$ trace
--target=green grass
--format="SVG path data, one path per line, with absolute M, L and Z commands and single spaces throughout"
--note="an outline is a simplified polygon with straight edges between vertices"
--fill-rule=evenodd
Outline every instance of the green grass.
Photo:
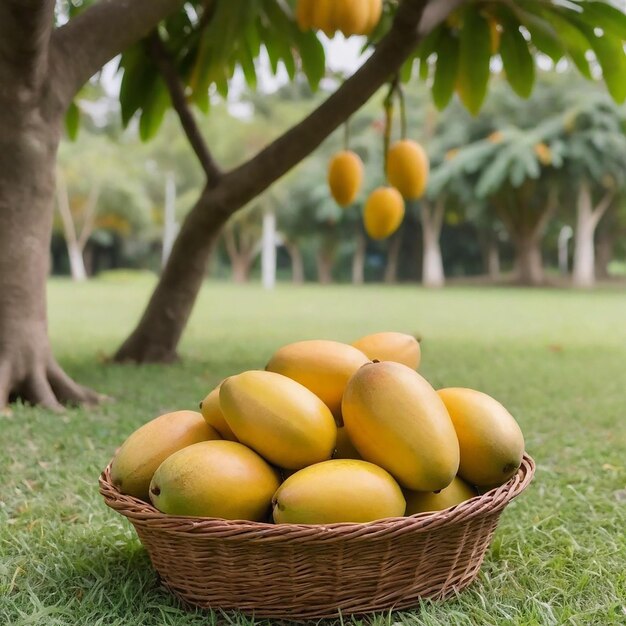
M 76 625 L 252 624 L 243 616 L 188 612 L 158 587 L 144 550 L 126 521 L 105 507 L 97 492 L 97 476 L 121 441 L 138 425 L 167 410 L 192 407 L 220 378 L 242 369 L 260 367 L 277 346 L 293 340 L 316 337 L 350 340 L 379 329 L 398 329 L 423 335 L 423 373 L 435 386 L 462 385 L 480 388 L 504 402 L 518 419 L 538 467 L 535 484 L 506 510 L 477 582 L 457 598 L 445 603 L 426 603 L 412 611 L 374 617 L 373 624 L 609 625 L 626 623 L 626 292 L 579 293 L 564 291 L 455 288 L 435 293 L 410 287 L 282 287 L 272 294 L 252 287 L 206 284 L 182 345 L 183 363 L 169 367 L 110 366 L 102 363 L 137 319 L 151 287 L 151 278 L 116 281 L 112 278 L 79 286 L 55 280 L 49 288 L 51 334 L 57 355 L 74 377 L 117 399 L 97 409 L 77 409 L 60 416 L 20 405 L 0 421 L 0 624 Z

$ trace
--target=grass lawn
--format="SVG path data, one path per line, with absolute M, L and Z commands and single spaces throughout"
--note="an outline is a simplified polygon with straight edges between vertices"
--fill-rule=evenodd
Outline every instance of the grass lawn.
M 373 624 L 460 624 L 475 625 L 626 624 L 626 291 L 586 293 L 550 290 L 455 288 L 437 292 L 410 287 L 282 287 L 270 294 L 257 287 L 206 284 L 182 345 L 183 363 L 169 367 L 110 366 L 102 362 L 130 330 L 150 292 L 151 279 L 122 281 L 101 280 L 78 286 L 59 280 L 50 283 L 50 328 L 57 356 L 72 375 L 117 400 L 98 409 L 74 409 L 61 416 L 19 405 L 0 421 L 0 625 L 160 625 L 253 624 L 243 616 L 187 612 L 157 586 L 146 555 L 129 524 L 105 507 L 97 491 L 97 477 L 119 444 L 137 426 L 162 412 L 193 407 L 221 378 L 239 370 L 262 367 L 274 349 L 292 340 L 321 337 L 348 341 L 375 330 L 396 329 L 422 335 L 423 373 L 434 386 L 474 386 L 499 398 L 518 419 L 538 468 L 534 485 L 505 511 L 478 581 L 456 599 L 445 603 L 425 603 L 413 611 L 375 616 Z

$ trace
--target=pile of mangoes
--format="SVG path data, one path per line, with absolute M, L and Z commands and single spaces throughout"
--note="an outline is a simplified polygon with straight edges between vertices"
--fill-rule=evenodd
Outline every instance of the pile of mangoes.
M 464 388 L 435 389 L 417 372 L 421 356 L 420 345 L 413 336 L 389 331 L 367 336 L 351 345 L 327 340 L 302 341 L 282 347 L 270 359 L 264 371 L 247 371 L 227 378 L 200 403 L 202 413 L 183 411 L 162 415 L 136 430 L 119 449 L 111 466 L 111 479 L 119 491 L 150 502 L 165 514 L 284 523 L 323 524 L 342 522 L 364 522 L 449 508 L 508 480 L 521 464 L 525 442 L 517 422 L 499 402 L 482 392 Z

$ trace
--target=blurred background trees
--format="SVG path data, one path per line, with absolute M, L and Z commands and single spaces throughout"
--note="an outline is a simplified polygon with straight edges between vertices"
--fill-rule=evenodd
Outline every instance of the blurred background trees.
M 425 199 L 408 204 L 406 218 L 399 232 L 387 242 L 368 241 L 360 222 L 366 194 L 384 181 L 382 95 L 363 108 L 350 122 L 350 146 L 366 164 L 365 188 L 352 208 L 340 209 L 329 196 L 325 169 L 332 154 L 343 147 L 344 135 L 339 131 L 293 172 L 231 219 L 215 248 L 209 270 L 213 277 L 241 282 L 260 277 L 264 214 L 275 214 L 278 280 L 333 282 L 421 282 L 427 286 L 442 286 L 447 278 L 530 284 L 559 283 L 586 287 L 624 274 L 625 263 L 626 111 L 598 87 L 568 72 L 541 72 L 534 94 L 527 100 L 519 99 L 503 81 L 496 81 L 480 115 L 473 117 L 457 102 L 437 113 L 426 88 L 417 83 L 404 86 L 410 134 L 427 147 L 433 172 Z M 77 278 L 118 267 L 159 270 L 162 254 L 167 178 L 171 175 L 176 187 L 175 218 L 180 223 L 201 192 L 205 181 L 197 160 L 168 113 L 161 133 L 149 144 L 140 143 L 137 126 L 123 131 L 101 103 L 91 114 L 88 100 L 82 106 L 85 123 L 75 142 L 64 142 L 60 154 L 55 232 L 52 244 L 53 272 Z M 263 96 L 243 90 L 235 102 L 223 101 L 214 106 L 211 115 L 200 120 L 203 132 L 214 137 L 214 153 L 227 165 L 258 149 L 310 108 L 313 96 L 306 84 L 295 81 Z M 558 233 L 567 226 L 574 231 L 567 250 L 569 277 L 559 274 Z

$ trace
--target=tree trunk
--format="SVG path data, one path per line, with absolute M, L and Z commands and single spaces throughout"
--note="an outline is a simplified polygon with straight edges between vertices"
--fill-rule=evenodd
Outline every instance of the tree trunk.
M 433 210 L 425 200 L 422 205 L 423 260 L 422 271 L 422 282 L 425 287 L 439 288 L 443 286 L 445 282 L 445 278 L 441 250 L 439 241 L 445 205 L 443 199 L 438 199 Z
M 597 225 L 599 221 L 608 208 L 612 199 L 612 194 L 608 193 L 598 206 L 594 208 L 589 183 L 584 180 L 580 184 L 577 206 L 577 222 L 575 232 L 575 241 L 573 271 L 573 283 L 575 287 L 584 288 L 592 287 L 595 283 L 595 251 L 594 238 Z
M 251 264 L 249 258 L 245 255 L 239 255 L 236 257 L 231 257 L 232 280 L 237 284 L 243 284 L 249 281 Z
M 598 234 L 596 245 L 596 257 L 595 261 L 596 271 L 596 276 L 601 279 L 608 279 L 610 276 L 608 269 L 609 265 L 613 259 L 614 253 L 614 248 L 616 240 L 615 231 L 608 228 L 602 228 Z
M 331 284 L 333 281 L 332 271 L 333 263 L 333 254 L 324 250 L 319 250 L 316 254 L 316 260 L 318 275 L 318 282 L 321 284 Z
M 80 245 L 70 208 L 69 192 L 63 175 L 59 169 L 56 182 L 57 190 L 57 204 L 63 227 L 72 280 L 76 282 L 84 282 L 87 278 L 87 273 L 83 256 L 83 249 Z
M 302 253 L 297 243 L 293 242 L 285 241 L 284 245 L 291 259 L 292 269 L 292 282 L 295 284 L 303 284 L 305 279 L 304 264 Z
M 47 332 L 46 293 L 54 201 L 55 161 L 60 132 L 58 123 L 47 118 L 38 103 L 33 105 L 27 101 L 7 103 L 0 90 L 0 221 L 0 347 L 0 408 L 4 407 L 9 399 L 18 398 L 56 410 L 64 403 L 96 401 L 97 395 L 81 387 L 68 378 L 53 358 Z
M 87 278 L 87 272 L 82 251 L 79 247 L 77 242 L 70 242 L 68 239 L 66 242 L 72 279 L 76 282 L 84 282 Z
M 276 282 L 277 263 L 276 244 L 277 239 L 276 226 L 276 216 L 273 211 L 269 211 L 264 214 L 263 221 L 262 248 L 262 279 L 263 287 L 268 290 L 274 289 Z
M 541 247 L 539 239 L 532 234 L 527 236 L 518 235 L 514 240 L 516 255 L 516 265 L 517 279 L 520 284 L 530 286 L 537 286 L 543 284 L 544 280 L 544 274 Z
M 359 225 L 356 235 L 356 246 L 352 261 L 352 284 L 363 284 L 365 271 L 366 250 L 367 242 L 365 236 Z
M 402 235 L 400 230 L 391 238 L 387 253 L 387 257 L 384 276 L 384 282 L 388 284 L 395 284 L 397 280 L 398 265 L 402 241 Z
M 486 254 L 486 267 L 489 278 L 494 282 L 500 279 L 501 266 L 500 265 L 500 257 L 498 241 L 496 237 L 492 235 L 487 243 Z
M 114 357 L 117 362 L 133 361 L 138 362 L 172 362 L 178 359 L 176 348 L 187 322 L 204 277 L 208 259 L 223 226 L 230 216 L 230 211 L 226 207 L 222 196 L 206 188 L 193 210 L 187 215 L 157 286 L 137 327 L 118 350 Z

